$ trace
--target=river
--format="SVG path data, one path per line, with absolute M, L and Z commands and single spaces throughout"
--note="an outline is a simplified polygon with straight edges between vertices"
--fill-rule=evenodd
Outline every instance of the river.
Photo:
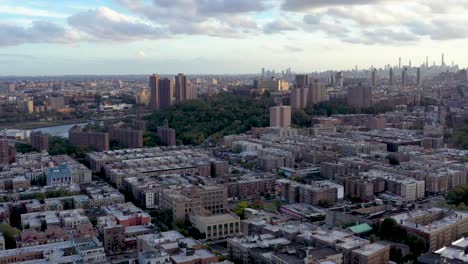
M 68 138 L 68 133 L 69 131 L 72 127 L 77 125 L 78 126 L 83 127 L 92 122 L 86 122 L 84 123 L 80 123 L 64 125 L 57 126 L 47 127 L 32 129 L 31 131 L 36 132 L 34 131 L 39 131 L 43 133 L 50 134 L 51 136 L 55 136 L 59 137 Z

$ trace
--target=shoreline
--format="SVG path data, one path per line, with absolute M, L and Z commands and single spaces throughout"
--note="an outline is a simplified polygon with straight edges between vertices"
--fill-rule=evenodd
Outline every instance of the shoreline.
M 58 126 L 75 124 L 79 124 L 88 122 L 90 121 L 78 119 L 77 120 L 55 121 L 37 121 L 21 123 L 15 123 L 1 124 L 0 126 L 0 130 L 7 129 L 16 129 L 31 130 L 41 128 L 45 128 Z

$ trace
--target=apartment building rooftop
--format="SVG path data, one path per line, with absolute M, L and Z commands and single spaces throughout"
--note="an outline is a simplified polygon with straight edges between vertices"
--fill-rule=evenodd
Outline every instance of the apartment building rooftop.
M 381 243 L 371 243 L 363 245 L 358 249 L 354 250 L 354 252 L 365 256 L 369 256 L 375 254 L 389 246 Z
M 408 227 L 414 228 L 426 233 L 431 233 L 439 230 L 463 220 L 468 218 L 468 213 L 461 211 L 451 211 L 446 209 L 438 208 L 431 208 L 422 210 L 424 209 L 415 210 L 408 212 L 392 216 L 393 219 L 399 224 Z M 434 218 L 435 220 L 427 224 L 421 224 L 417 223 L 414 219 L 427 215 L 431 215 L 438 216 Z

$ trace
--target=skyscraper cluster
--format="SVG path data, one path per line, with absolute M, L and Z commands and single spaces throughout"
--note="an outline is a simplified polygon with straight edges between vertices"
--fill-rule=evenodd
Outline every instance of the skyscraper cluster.
M 167 109 L 175 103 L 180 103 L 188 100 L 192 100 L 197 98 L 197 89 L 189 85 L 188 84 L 187 77 L 183 74 L 178 74 L 175 78 L 175 83 L 173 79 L 165 78 L 161 78 L 158 74 L 154 74 L 149 77 L 150 97 L 150 105 L 152 110 L 156 110 Z
M 313 83 L 309 82 L 309 75 L 296 75 L 296 83 L 295 88 L 292 89 L 291 94 L 291 106 L 295 109 L 303 109 L 311 105 L 324 101 L 326 94 L 326 88 L 324 83 L 320 83 L 316 78 Z

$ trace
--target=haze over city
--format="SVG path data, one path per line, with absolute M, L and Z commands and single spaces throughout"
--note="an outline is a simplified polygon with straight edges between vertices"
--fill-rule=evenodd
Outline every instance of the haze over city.
M 284 69 L 291 66 L 298 72 L 307 72 L 358 68 L 381 67 L 388 64 L 396 65 L 399 56 L 405 63 L 411 59 L 414 65 L 421 65 L 428 55 L 430 62 L 440 62 L 440 54 L 445 52 L 448 65 L 454 60 L 461 66 L 468 65 L 468 53 L 464 52 L 468 31 L 466 27 L 468 2 L 463 0 L 369 1 L 364 0 L 342 1 L 263 0 L 257 1 L 201 0 L 145 1 L 141 0 L 57 1 L 36 0 L 32 1 L 0 0 L 0 7 L 0 75 L 149 74 L 153 72 L 166 73 L 184 72 L 188 73 L 215 74 L 256 73 L 262 67 Z

